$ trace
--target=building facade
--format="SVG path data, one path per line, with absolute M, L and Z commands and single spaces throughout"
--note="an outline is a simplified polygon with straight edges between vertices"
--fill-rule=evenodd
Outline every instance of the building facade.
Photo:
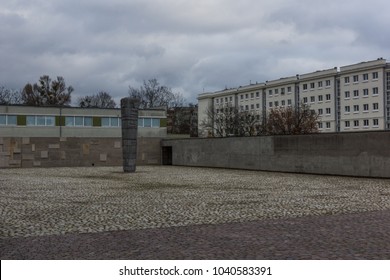
M 269 81 L 262 83 L 214 92 L 204 93 L 198 95 L 199 107 L 199 137 L 205 137 L 211 134 L 201 126 L 210 118 L 210 111 L 218 113 L 227 107 L 233 107 L 242 112 L 249 112 L 265 118 L 267 111 L 276 107 L 295 106 L 301 103 L 309 105 L 311 109 L 318 113 L 320 119 L 318 126 L 320 132 L 340 132 L 382 130 L 390 130 L 390 64 L 384 59 L 380 58 L 373 61 L 335 68 Z
M 0 105 L 0 137 L 7 137 L 96 137 L 121 138 L 121 109 L 80 108 L 72 107 L 40 107 L 16 105 Z M 166 127 L 167 119 L 165 109 L 149 109 L 147 110 L 139 110 L 138 129 L 138 137 L 158 137 L 163 138 L 167 136 L 167 131 Z

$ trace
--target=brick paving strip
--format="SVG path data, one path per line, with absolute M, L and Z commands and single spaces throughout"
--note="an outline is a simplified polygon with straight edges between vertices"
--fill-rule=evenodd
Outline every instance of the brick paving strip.
M 1 259 L 201 259 L 349 259 L 390 259 L 390 210 L 351 214 L 258 221 L 215 225 L 202 225 L 140 230 L 117 231 L 96 233 L 72 234 L 32 237 L 1 239 Z
M 126 175 L 113 168 L 0 170 L 0 259 L 385 259 L 390 260 L 390 184 L 389 180 L 227 170 L 194 168 L 142 167 L 135 176 Z

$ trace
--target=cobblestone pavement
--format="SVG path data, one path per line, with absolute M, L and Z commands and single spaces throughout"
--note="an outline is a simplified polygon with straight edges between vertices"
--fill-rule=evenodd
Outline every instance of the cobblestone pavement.
M 118 168 L 0 169 L 0 259 L 390 259 L 390 180 L 230 170 L 180 167 L 146 166 L 138 168 L 136 174 L 125 174 Z

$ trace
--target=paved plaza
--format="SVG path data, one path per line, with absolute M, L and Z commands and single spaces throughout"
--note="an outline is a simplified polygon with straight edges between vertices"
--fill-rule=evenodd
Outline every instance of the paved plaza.
M 310 175 L 238 170 L 160 166 L 139 166 L 136 173 L 126 174 L 118 167 L 26 169 L 0 169 L 0 249 L 1 259 L 390 259 L 390 180 L 381 179 Z

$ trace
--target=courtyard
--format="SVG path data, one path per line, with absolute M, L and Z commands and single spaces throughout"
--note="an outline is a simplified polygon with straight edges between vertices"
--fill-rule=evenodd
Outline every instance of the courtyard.
M 169 255 L 169 249 L 144 255 L 140 254 L 128 255 L 115 253 L 113 249 L 102 248 L 95 250 L 89 246 L 89 255 L 77 255 L 77 248 L 57 249 L 52 251 L 48 248 L 35 250 L 28 244 L 57 244 L 70 238 L 72 244 L 86 244 L 79 237 L 90 241 L 97 237 L 109 247 L 111 243 L 108 239 L 116 238 L 117 242 L 124 242 L 126 233 L 132 234 L 131 248 L 139 245 L 162 246 L 166 243 L 172 248 L 184 237 L 197 232 L 196 239 L 185 241 L 189 249 L 193 243 L 208 244 L 201 232 L 206 228 L 214 230 L 212 238 L 218 238 L 215 234 L 221 227 L 233 227 L 238 226 L 243 229 L 262 222 L 261 231 L 281 226 L 276 232 L 292 232 L 284 227 L 293 222 L 313 226 L 312 230 L 304 229 L 308 236 L 321 229 L 317 225 L 324 225 L 323 231 L 345 231 L 335 224 L 340 218 L 358 222 L 360 216 L 370 221 L 376 220 L 369 215 L 381 216 L 386 222 L 377 221 L 375 232 L 380 233 L 378 249 L 373 249 L 371 241 L 367 240 L 371 251 L 367 256 L 364 248 L 355 254 L 352 248 L 346 248 L 350 258 L 390 258 L 388 251 L 390 242 L 388 217 L 390 209 L 390 180 L 381 179 L 328 176 L 237 170 L 163 166 L 139 166 L 136 173 L 123 173 L 121 167 L 6 169 L 0 170 L 0 242 L 2 258 L 120 258 L 221 258 L 259 258 L 263 257 L 286 258 L 313 258 L 313 253 L 300 256 L 285 255 L 288 249 L 269 251 L 269 255 L 249 255 L 233 253 L 201 253 L 202 249 L 191 248 L 192 253 L 176 250 L 180 254 L 175 256 Z M 238 239 L 246 240 L 245 232 L 228 237 L 232 240 Z M 314 258 L 333 258 L 328 255 L 317 252 Z M 136 244 L 135 236 L 148 239 Z M 162 237 L 178 234 L 174 241 Z M 266 243 L 268 249 L 276 245 Z M 231 228 L 226 230 L 232 234 L 235 230 Z M 284 243 L 289 238 L 284 234 Z M 335 258 L 344 258 L 336 253 Z M 341 221 L 343 226 L 352 227 Z M 263 235 L 263 243 L 268 239 Z M 369 227 L 364 221 L 364 228 Z

